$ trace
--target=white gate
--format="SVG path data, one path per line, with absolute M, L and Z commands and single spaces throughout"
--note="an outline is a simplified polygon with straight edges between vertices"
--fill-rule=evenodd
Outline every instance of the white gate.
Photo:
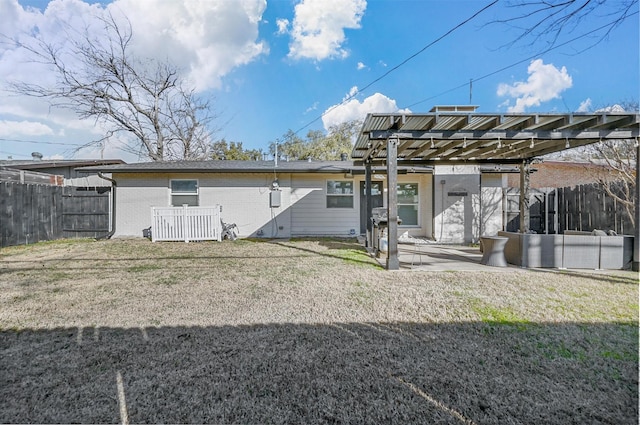
M 217 205 L 209 207 L 193 207 L 184 205 L 181 207 L 152 207 L 152 220 L 151 233 L 152 241 L 182 241 L 187 242 L 191 241 L 214 240 L 221 241 L 222 237 L 221 206 Z

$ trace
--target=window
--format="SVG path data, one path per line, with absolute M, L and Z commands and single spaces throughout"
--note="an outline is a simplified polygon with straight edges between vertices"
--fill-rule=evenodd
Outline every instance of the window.
M 398 205 L 398 215 L 402 222 L 402 226 L 418 226 L 419 224 L 418 220 L 419 212 L 419 198 L 418 183 L 403 183 L 397 185 Z
M 339 181 L 329 180 L 327 183 L 327 197 L 326 204 L 327 208 L 353 208 L 354 189 L 354 185 L 353 181 Z
M 181 206 L 185 204 L 192 206 L 199 206 L 198 191 L 198 180 L 170 180 L 171 200 L 171 206 Z

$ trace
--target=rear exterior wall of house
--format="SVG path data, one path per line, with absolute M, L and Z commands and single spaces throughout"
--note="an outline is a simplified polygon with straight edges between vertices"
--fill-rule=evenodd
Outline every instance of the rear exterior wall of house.
M 283 238 L 305 236 L 352 236 L 361 232 L 361 209 L 365 201 L 362 191 L 364 176 L 346 176 L 342 174 L 297 173 L 187 173 L 121 173 L 113 175 L 117 183 L 115 237 L 140 237 L 151 224 L 151 207 L 171 206 L 171 180 L 197 180 L 198 204 L 202 206 L 222 205 L 222 221 L 237 224 L 241 237 Z M 429 237 L 433 235 L 432 194 L 433 177 L 429 174 L 405 174 L 398 177 L 399 183 L 407 186 L 414 195 L 404 198 L 403 210 L 415 218 L 414 223 L 403 224 L 398 231 L 415 236 Z M 274 177 L 278 179 L 280 207 L 271 207 L 270 199 Z M 387 190 L 384 186 L 383 191 L 384 206 L 386 201 Z

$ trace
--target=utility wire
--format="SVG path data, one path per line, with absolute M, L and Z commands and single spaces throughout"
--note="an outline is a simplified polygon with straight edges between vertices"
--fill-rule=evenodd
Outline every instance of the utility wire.
M 500 0 L 494 0 L 465 20 L 461 22 L 433 41 L 427 44 L 421 49 L 390 69 L 379 77 L 369 83 L 354 93 L 346 97 L 339 103 L 331 107 L 311 121 L 293 133 L 297 134 L 317 121 L 324 117 L 327 113 L 351 100 L 359 94 L 363 92 L 408 62 L 448 36 L 452 33 L 472 20 L 480 14 L 491 7 L 496 4 Z
M 536 58 L 553 50 L 557 49 L 580 39 L 588 36 L 605 28 L 609 27 L 617 21 L 613 21 L 560 44 L 554 46 L 521 60 L 484 75 L 476 78 L 471 78 L 474 83 L 526 62 Z M 466 82 L 457 86 L 411 104 L 404 107 L 406 109 L 436 98 L 449 93 L 468 86 L 469 82 Z M 626 16 L 624 19 L 638 14 L 640 12 L 635 12 Z
M 0 138 L 0 141 L 14 142 L 21 143 L 43 144 L 48 145 L 74 146 L 85 146 L 81 144 L 70 143 L 54 142 L 39 141 L 27 140 L 9 139 L 5 138 Z
M 30 156 L 25 155 L 21 153 L 17 153 L 5 151 L 0 150 L 0 154 L 5 154 L 5 155 L 22 157 L 26 158 L 30 158 Z

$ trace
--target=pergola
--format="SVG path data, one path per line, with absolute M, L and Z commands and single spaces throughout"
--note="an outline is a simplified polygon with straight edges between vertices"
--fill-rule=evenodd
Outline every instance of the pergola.
M 611 112 L 558 114 L 554 113 L 509 114 L 493 113 L 476 113 L 476 106 L 437 106 L 428 113 L 404 114 L 398 113 L 368 114 L 352 152 L 354 162 L 365 166 L 367 210 L 369 218 L 372 212 L 371 191 L 371 166 L 386 165 L 388 188 L 395 188 L 397 184 L 398 167 L 468 164 L 501 165 L 520 165 L 520 233 L 528 232 L 529 214 L 528 198 L 530 165 L 534 159 L 549 154 L 606 140 L 634 140 L 639 155 L 638 141 L 640 134 L 640 114 Z M 636 160 L 635 234 L 633 264 L 634 270 L 638 270 L 640 247 L 640 210 L 638 198 L 640 167 Z M 397 235 L 398 223 L 397 191 L 387 190 L 388 235 Z M 399 269 L 397 238 L 388 237 L 387 269 Z M 368 236 L 372 230 L 371 220 L 368 220 Z

